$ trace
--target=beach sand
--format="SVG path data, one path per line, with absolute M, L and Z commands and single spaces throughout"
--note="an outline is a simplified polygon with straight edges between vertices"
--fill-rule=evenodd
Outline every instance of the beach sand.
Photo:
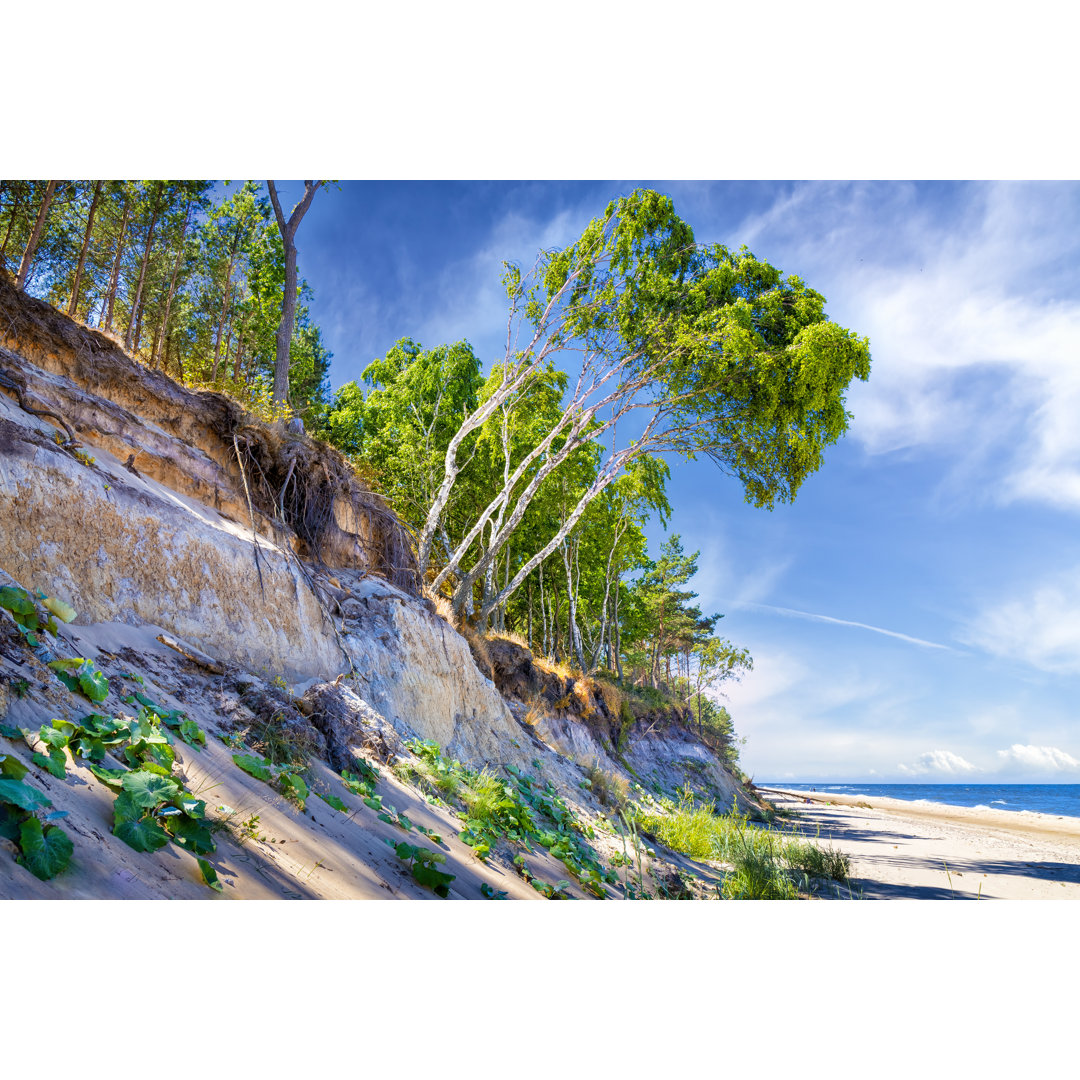
M 891 798 L 787 791 L 759 786 L 759 791 L 779 808 L 790 812 L 791 818 L 777 824 L 845 852 L 851 857 L 851 895 L 872 899 L 1080 899 L 1080 819 L 1039 814 L 905 802 Z M 838 886 L 832 890 L 847 899 L 848 887 Z

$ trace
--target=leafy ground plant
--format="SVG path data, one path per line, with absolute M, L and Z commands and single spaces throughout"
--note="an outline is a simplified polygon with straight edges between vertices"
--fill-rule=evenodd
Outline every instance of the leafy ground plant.
M 286 798 L 295 803 L 300 810 L 304 810 L 310 793 L 306 782 L 300 774 L 303 770 L 302 766 L 290 763 L 282 764 L 275 764 L 268 758 L 260 758 L 248 753 L 232 755 L 234 763 L 245 772 L 258 779 L 275 786 Z
M 10 754 L 2 754 L 0 758 L 0 835 L 13 842 L 18 850 L 17 861 L 41 880 L 49 880 L 64 870 L 69 863 L 73 852 L 73 842 L 62 829 L 53 822 L 66 816 L 66 811 L 43 813 L 53 803 L 44 793 L 22 781 L 29 769 L 22 761 Z
M 71 622 L 76 616 L 75 610 L 65 602 L 38 592 L 36 598 L 20 586 L 0 586 L 0 607 L 9 611 L 28 645 L 36 648 L 40 643 L 35 633 L 42 628 L 55 637 L 58 631 L 55 619 L 59 618 L 62 622 Z M 38 610 L 39 601 L 45 613 Z
M 422 784 L 429 784 L 452 799 L 464 811 L 465 823 L 459 837 L 483 860 L 494 845 L 504 839 L 529 851 L 534 843 L 548 848 L 585 890 L 599 897 L 605 896 L 604 884 L 616 882 L 614 874 L 604 868 L 592 847 L 585 841 L 592 831 L 581 824 L 558 794 L 551 781 L 541 786 L 535 778 L 511 765 L 505 767 L 509 782 L 486 769 L 478 771 L 443 757 L 438 744 L 428 740 L 413 740 L 405 744 L 418 760 L 413 767 Z
M 393 846 L 398 858 L 409 864 L 414 879 L 434 892 L 442 898 L 449 898 L 449 884 L 455 879 L 455 875 L 438 870 L 437 866 L 445 862 L 446 854 L 429 849 L 402 842 Z

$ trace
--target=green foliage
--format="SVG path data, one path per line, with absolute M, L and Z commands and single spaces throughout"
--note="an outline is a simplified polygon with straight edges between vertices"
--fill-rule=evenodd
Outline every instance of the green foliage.
M 18 781 L 22 780 L 28 771 L 28 767 L 17 757 L 11 754 L 0 754 L 0 777 Z
M 218 892 L 223 892 L 223 887 L 220 882 L 215 868 L 203 858 L 198 858 L 197 862 L 204 881 L 208 886 Z
M 480 886 L 481 895 L 486 899 L 499 900 L 506 900 L 508 893 L 502 890 L 496 891 L 488 882 L 483 882 Z
M 261 759 L 249 754 L 233 754 L 233 762 L 245 772 L 259 780 L 270 782 L 273 778 L 269 759 Z
M 344 802 L 337 796 L 329 793 L 316 792 L 319 798 L 336 810 L 343 813 L 348 813 L 348 808 Z
M 815 887 L 810 878 L 829 878 L 846 882 L 849 866 L 847 857 L 831 848 L 823 849 L 805 840 L 787 840 L 774 830 L 750 826 L 748 815 L 738 813 L 734 806 L 728 814 L 717 814 L 713 803 L 697 803 L 687 788 L 677 807 L 673 805 L 667 813 L 638 813 L 637 824 L 661 842 L 696 859 L 724 862 L 733 867 L 722 885 L 722 895 L 728 899 L 797 899 L 799 881 L 808 889 Z
M 297 805 L 300 810 L 304 810 L 309 791 L 305 782 L 301 777 L 283 770 L 278 775 L 279 784 L 283 794 Z
M 43 767 L 58 779 L 63 779 L 66 775 L 66 756 L 63 750 L 55 747 L 49 749 L 48 757 L 38 751 L 32 754 L 33 762 Z
M 35 600 L 26 589 L 16 586 L 0 586 L 0 607 L 9 611 L 16 625 L 29 646 L 36 647 L 40 644 L 34 632 L 42 628 L 55 637 L 58 632 L 55 617 L 65 622 L 71 622 L 76 616 L 76 612 L 66 603 L 56 598 L 47 597 L 44 593 L 38 592 Z M 38 611 L 37 601 L 40 601 L 47 614 Z
M 81 658 L 53 660 L 48 665 L 70 691 L 80 693 L 95 703 L 103 702 L 109 694 L 108 681 L 89 659 Z
M 73 852 L 73 842 L 59 827 L 50 825 L 43 827 L 41 821 L 31 816 L 21 824 L 19 845 L 21 853 L 18 862 L 41 880 L 49 880 L 64 870 L 69 863 Z
M 413 876 L 420 884 L 432 889 L 440 898 L 449 898 L 449 883 L 455 880 L 455 876 L 436 869 L 438 865 L 445 862 L 446 857 L 444 853 L 402 842 L 393 846 L 398 858 L 409 864 Z
M 4 777 L 0 782 L 0 803 L 5 803 L 30 812 L 52 805 L 51 800 L 41 792 L 19 780 Z
M 151 809 L 174 799 L 178 796 L 180 788 L 176 782 L 165 777 L 141 770 L 127 773 L 122 779 L 122 788 L 134 806 Z
M 484 858 L 495 844 L 505 840 L 530 850 L 533 843 L 548 848 L 553 856 L 561 861 L 586 890 L 597 896 L 604 896 L 604 883 L 614 881 L 614 876 L 604 869 L 595 852 L 586 841 L 583 827 L 549 781 L 542 788 L 536 779 L 511 765 L 504 767 L 511 779 L 505 782 L 486 769 L 478 771 L 442 757 L 438 744 L 431 741 L 412 740 L 405 744 L 437 777 L 448 771 L 453 774 L 458 791 L 456 800 L 464 810 L 465 820 L 460 839 L 474 850 L 479 858 Z

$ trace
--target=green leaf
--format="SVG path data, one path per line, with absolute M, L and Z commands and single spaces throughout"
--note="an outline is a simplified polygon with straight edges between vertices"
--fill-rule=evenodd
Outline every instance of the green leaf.
M 141 820 L 125 820 L 116 824 L 112 832 L 135 850 L 142 852 L 150 852 L 158 850 L 168 844 L 170 839 L 169 835 L 154 823 Z
M 96 762 L 102 762 L 106 755 L 106 747 L 100 740 L 84 736 L 69 743 L 73 756 Z
M 59 619 L 66 623 L 71 623 L 75 618 L 77 614 L 74 608 L 63 601 L 52 597 L 47 597 L 42 602 L 44 607 Z
M 63 750 L 56 748 L 51 748 L 48 756 L 36 751 L 32 756 L 34 763 L 48 770 L 51 774 L 59 779 L 63 779 L 66 775 L 66 765 L 67 759 Z
M 146 772 L 167 778 L 171 777 L 171 770 L 153 761 L 141 761 L 136 771 Z
M 17 728 L 4 724 L 0 723 L 0 735 L 2 735 L 9 738 L 16 739 L 21 737 L 21 732 Z
M 253 755 L 247 754 L 234 754 L 233 759 L 234 763 L 244 771 L 255 778 L 268 782 L 273 778 L 269 765 L 269 761 L 265 759 L 261 760 Z
M 194 721 L 187 719 L 180 721 L 178 729 L 180 737 L 187 743 L 197 749 L 201 746 L 206 746 L 206 738 L 205 734 Z
M 0 606 L 8 610 L 14 615 L 30 615 L 35 613 L 35 604 L 25 589 L 11 586 L 2 586 L 0 590 Z
M 104 674 L 94 668 L 88 660 L 86 666 L 79 671 L 79 684 L 82 691 L 92 702 L 99 703 L 107 698 L 109 691 L 108 682 Z
M 128 770 L 122 769 L 109 769 L 93 763 L 87 766 L 91 773 L 103 782 L 112 787 L 118 788 L 122 788 L 122 778 L 126 775 Z
M 0 755 L 0 776 L 8 778 L 17 781 L 22 779 L 28 771 L 28 767 L 18 758 L 13 755 L 8 754 L 6 755 Z
M 175 803 L 188 817 L 201 819 L 205 817 L 205 801 L 198 799 L 189 793 L 182 791 L 175 801 Z
M 37 877 L 42 880 L 48 880 L 57 875 L 67 867 L 73 851 L 72 840 L 58 826 L 48 826 L 43 829 L 41 822 L 34 816 L 22 822 L 20 840 L 21 856 L 18 861 Z
M 179 784 L 172 780 L 156 774 L 140 770 L 125 774 L 122 780 L 123 791 L 128 794 L 135 805 L 146 808 L 153 808 L 164 802 L 169 802 L 176 798 L 180 789 Z
M 0 836 L 17 843 L 20 836 L 21 824 L 28 816 L 27 812 L 19 810 L 15 807 L 0 802 Z
M 174 841 L 184 848 L 195 852 L 200 855 L 213 853 L 216 849 L 216 844 L 207 826 L 182 814 L 168 819 L 167 827 L 172 834 Z
M 319 797 L 330 806 L 342 813 L 348 813 L 348 806 L 337 796 L 330 794 L 324 794 L 316 792 Z
M 374 796 L 372 797 L 365 797 L 362 801 L 370 808 L 377 811 L 382 811 L 382 796 Z
M 70 690 L 80 692 L 95 703 L 101 703 L 108 695 L 108 682 L 104 675 L 96 669 L 91 660 L 84 658 L 68 658 L 51 661 L 47 664 Z
M 61 749 L 67 746 L 69 739 L 69 733 L 59 730 L 54 727 L 47 727 L 43 726 L 38 733 L 39 740 L 45 743 L 51 748 L 56 748 Z
M 197 861 L 205 883 L 213 889 L 219 892 L 223 892 L 223 887 L 220 882 L 215 869 L 205 859 L 199 858 Z
M 448 898 L 449 894 L 448 885 L 455 879 L 455 875 L 449 874 L 435 869 L 431 866 L 417 862 L 412 867 L 412 876 L 421 884 L 430 888 L 441 898 Z
M 39 808 L 52 805 L 51 800 L 40 791 L 18 780 L 10 779 L 0 779 L 0 801 L 16 806 L 24 810 L 33 811 Z
M 302 778 L 288 773 L 281 773 L 278 778 L 283 794 L 288 798 L 295 800 L 302 811 L 305 807 L 305 802 L 309 794 L 307 786 Z
M 114 833 L 117 825 L 127 822 L 137 821 L 145 815 L 145 809 L 137 805 L 127 791 L 121 791 L 114 801 L 113 805 L 114 823 Z

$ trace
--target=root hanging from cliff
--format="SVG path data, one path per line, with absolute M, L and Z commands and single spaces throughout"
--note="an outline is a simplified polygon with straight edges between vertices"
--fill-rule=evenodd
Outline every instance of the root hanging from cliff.
M 379 495 L 367 489 L 357 477 L 345 457 L 331 447 L 270 425 L 241 423 L 234 432 L 262 508 L 271 507 L 274 514 L 301 539 L 316 562 L 347 555 L 342 546 L 361 545 L 370 565 L 379 566 L 391 583 L 412 595 L 419 595 L 419 576 L 408 533 Z

